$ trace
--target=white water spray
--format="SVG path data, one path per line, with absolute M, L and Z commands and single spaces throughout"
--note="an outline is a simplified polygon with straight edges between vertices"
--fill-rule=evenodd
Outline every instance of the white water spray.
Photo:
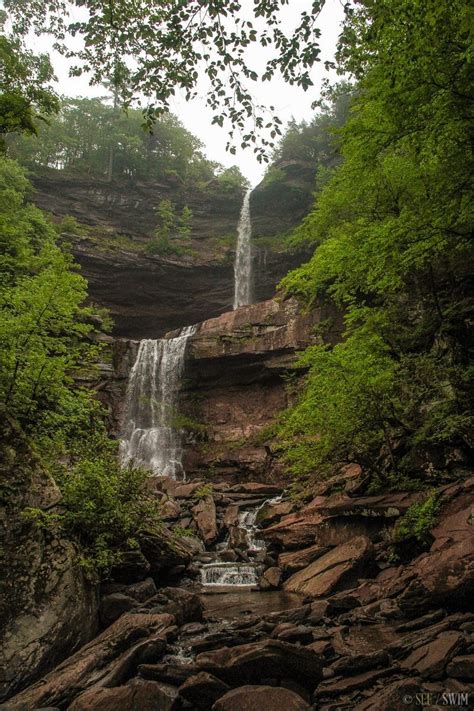
M 240 215 L 236 252 L 236 257 L 234 267 L 234 298 L 233 309 L 252 303 L 252 264 L 251 231 L 250 198 L 251 192 L 251 188 L 245 194 Z
M 124 424 L 120 449 L 122 463 L 142 466 L 157 475 L 166 475 L 174 479 L 185 476 L 182 464 L 182 431 L 176 426 L 177 402 L 183 369 L 186 345 L 189 338 L 196 330 L 196 326 L 188 326 L 181 330 L 179 336 L 169 339 L 152 340 L 146 339 L 141 341 L 135 363 L 130 374 L 125 401 Z

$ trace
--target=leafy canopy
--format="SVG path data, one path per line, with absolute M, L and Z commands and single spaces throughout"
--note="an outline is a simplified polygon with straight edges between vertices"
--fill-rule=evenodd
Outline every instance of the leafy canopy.
M 53 70 L 48 56 L 44 54 L 36 55 L 24 48 L 20 38 L 16 36 L 9 37 L 4 31 L 6 16 L 5 12 L 0 9 L 0 151 L 4 151 L 4 136 L 9 133 L 20 132 L 32 134 L 37 134 L 37 119 L 43 119 L 56 111 L 58 107 L 58 98 L 51 87 L 51 82 L 54 78 Z
M 287 276 L 282 285 L 310 305 L 320 298 L 332 298 L 346 313 L 346 339 L 335 348 L 316 347 L 307 352 L 302 363 L 310 369 L 300 403 L 287 414 L 283 433 L 294 470 L 303 474 L 345 461 L 358 461 L 382 476 L 391 473 L 422 477 L 429 470 L 423 450 L 454 444 L 467 454 L 473 419 L 468 384 L 472 374 L 469 330 L 472 308 L 473 163 L 472 142 L 473 134 L 474 66 L 472 62 L 473 34 L 468 1 L 455 0 L 451 3 L 379 0 L 355 6 L 347 21 L 339 51 L 340 69 L 352 73 L 359 82 L 357 95 L 342 134 L 342 163 L 319 195 L 301 230 L 317 247 L 312 260 Z
M 165 3 L 160 0 L 121 0 L 117 2 L 97 2 L 93 0 L 34 0 L 5 0 L 5 6 L 13 20 L 13 27 L 18 36 L 24 36 L 32 29 L 39 33 L 47 32 L 56 38 L 56 47 L 66 56 L 76 61 L 73 74 L 90 72 L 92 84 L 99 84 L 116 75 L 117 64 L 122 68 L 120 94 L 125 105 L 130 105 L 142 92 L 149 100 L 146 118 L 151 120 L 168 107 L 176 88 L 184 89 L 188 99 L 195 97 L 200 89 L 199 81 L 206 80 L 207 103 L 214 113 L 214 124 L 238 128 L 242 145 L 253 145 L 258 160 L 264 160 L 271 141 L 263 138 L 259 144 L 254 129 L 267 129 L 272 139 L 279 135 L 281 122 L 276 114 L 265 120 L 263 108 L 254 101 L 250 87 L 258 79 L 268 80 L 278 72 L 291 84 L 296 84 L 305 90 L 312 85 L 310 69 L 320 58 L 318 16 L 324 2 L 320 0 L 309 0 L 302 5 L 294 1 L 296 26 L 287 32 L 281 11 L 286 3 L 279 0 L 255 0 L 251 7 L 236 0 L 174 0 Z M 269 56 L 261 76 L 252 65 L 252 48 L 257 44 L 268 49 Z M 235 152 L 235 137 L 231 127 L 228 148 Z

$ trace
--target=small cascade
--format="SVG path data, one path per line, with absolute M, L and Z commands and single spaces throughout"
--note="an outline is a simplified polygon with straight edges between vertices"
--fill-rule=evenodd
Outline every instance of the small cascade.
M 255 587 L 258 580 L 259 566 L 255 564 L 244 564 L 219 562 L 205 565 L 201 568 L 201 581 L 204 586 L 236 586 L 248 588 Z
M 234 299 L 233 308 L 236 309 L 241 306 L 252 303 L 252 263 L 251 230 L 250 199 L 251 190 L 249 188 L 244 197 L 238 227 L 238 233 L 235 262 L 234 267 Z
M 244 531 L 245 539 L 247 543 L 247 549 L 252 552 L 265 549 L 266 545 L 264 541 L 256 538 L 258 528 L 256 524 L 257 515 L 261 507 L 259 507 L 254 509 L 243 511 L 239 514 L 238 521 L 238 528 Z
M 130 374 L 125 401 L 124 424 L 120 448 L 121 460 L 124 465 L 131 463 L 147 468 L 156 475 L 166 475 L 174 479 L 186 477 L 182 465 L 182 432 L 175 424 L 177 412 L 177 402 L 184 365 L 184 359 L 187 341 L 196 330 L 196 326 L 189 326 L 182 329 L 176 338 L 153 340 L 141 340 L 136 360 Z
M 265 501 L 260 505 L 251 509 L 244 510 L 239 513 L 236 525 L 224 543 L 220 544 L 215 548 L 217 561 L 201 566 L 201 582 L 204 588 L 217 590 L 222 587 L 236 589 L 256 589 L 259 578 L 263 570 L 261 561 L 265 558 L 266 542 L 257 538 L 258 532 L 257 518 L 259 510 L 269 501 Z M 257 562 L 225 562 L 218 559 L 227 551 L 233 550 L 233 548 L 245 550 L 247 554 L 255 556 Z

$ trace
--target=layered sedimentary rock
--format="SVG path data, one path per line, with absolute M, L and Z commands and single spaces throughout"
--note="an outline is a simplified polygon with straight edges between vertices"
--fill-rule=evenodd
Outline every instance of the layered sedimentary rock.
M 90 298 L 94 303 L 109 309 L 114 322 L 114 335 L 129 338 L 159 338 L 168 330 L 182 327 L 228 311 L 233 303 L 233 267 L 238 221 L 243 195 L 239 190 L 225 192 L 216 183 L 188 191 L 177 181 L 165 184 L 114 182 L 64 174 L 60 171 L 51 170 L 33 177 L 35 189 L 32 198 L 38 206 L 59 218 L 70 214 L 89 229 L 86 235 L 66 235 L 84 275 L 88 279 Z M 290 254 L 283 245 L 273 238 L 297 225 L 310 206 L 313 177 L 307 166 L 291 165 L 277 187 L 264 185 L 252 195 L 251 209 L 256 228 L 253 255 L 255 279 L 254 300 L 270 299 L 283 275 L 307 258 L 308 253 Z M 186 204 L 193 212 L 190 240 L 178 254 L 159 255 L 148 253 L 146 249 L 156 225 L 156 206 L 165 198 L 171 200 L 179 211 Z
M 295 299 L 280 300 L 273 299 L 233 311 L 200 323 L 188 341 L 180 395 L 178 421 L 184 429 L 184 455 L 183 464 L 188 476 L 200 476 L 207 473 L 237 481 L 278 478 L 280 469 L 270 448 L 263 443 L 262 432 L 289 403 L 291 396 L 286 385 L 286 376 L 294 370 L 298 355 L 303 349 L 316 341 L 315 328 L 323 321 L 329 328 L 325 339 L 334 342 L 340 338 L 341 318 L 332 305 L 322 305 L 307 313 L 302 313 Z M 102 380 L 96 385 L 99 397 L 110 409 L 112 431 L 119 434 L 127 377 L 137 352 L 138 342 L 119 340 L 112 344 L 114 353 L 113 366 L 104 367 Z

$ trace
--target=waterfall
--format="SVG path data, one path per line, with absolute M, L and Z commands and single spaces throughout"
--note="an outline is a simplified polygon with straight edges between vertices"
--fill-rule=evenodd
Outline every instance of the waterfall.
M 125 401 L 124 424 L 121 440 L 120 452 L 123 465 L 133 464 L 147 468 L 157 475 L 166 475 L 172 478 L 185 477 L 182 465 L 182 432 L 176 425 L 177 403 L 184 363 L 184 357 L 188 338 L 195 332 L 196 326 L 182 328 L 178 337 L 167 339 L 154 340 L 146 339 L 141 341 L 136 360 L 130 374 Z
M 250 196 L 252 191 L 249 188 L 244 197 L 238 227 L 238 233 L 235 262 L 234 267 L 234 309 L 252 303 L 252 266 L 251 233 Z
M 261 507 L 265 505 L 266 501 L 261 506 L 254 509 L 243 511 L 239 514 L 238 521 L 238 527 L 244 531 L 247 544 L 247 549 L 251 551 L 256 551 L 265 549 L 266 545 L 265 542 L 256 538 L 258 528 L 256 524 L 256 518 Z
M 204 586 L 237 586 L 241 587 L 252 588 L 256 586 L 258 580 L 259 566 L 252 564 L 218 563 L 203 565 L 201 569 L 201 581 Z

